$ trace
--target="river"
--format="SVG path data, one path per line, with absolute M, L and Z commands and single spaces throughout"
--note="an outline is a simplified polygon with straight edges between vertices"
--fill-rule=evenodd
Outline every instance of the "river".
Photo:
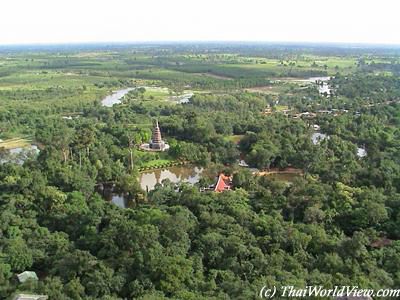
M 112 107 L 115 104 L 119 104 L 121 103 L 121 99 L 129 92 L 135 89 L 136 88 L 126 88 L 124 89 L 118 90 L 114 92 L 110 95 L 106 96 L 101 102 L 102 106 L 108 107 Z
M 137 89 L 132 87 L 131 88 L 127 88 L 115 91 L 110 95 L 106 96 L 101 102 L 102 106 L 107 107 L 111 107 L 115 104 L 120 104 L 124 96 L 131 91 Z M 185 93 L 185 94 L 174 96 L 166 97 L 167 102 L 168 101 L 172 101 L 178 104 L 182 104 L 187 103 L 191 100 L 189 99 L 195 94 L 191 93 Z M 145 89 L 150 88 L 145 86 L 144 86 Z

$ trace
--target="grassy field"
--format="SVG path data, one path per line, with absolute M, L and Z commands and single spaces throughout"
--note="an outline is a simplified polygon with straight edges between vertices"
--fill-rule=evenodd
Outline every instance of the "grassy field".
M 278 51 L 279 55 L 273 55 L 268 50 L 250 54 L 245 50 L 233 50 L 197 53 L 185 50 L 160 52 L 147 48 L 140 48 L 114 51 L 87 49 L 82 51 L 37 52 L 0 52 L 0 112 L 8 121 L 0 121 L 0 127 L 3 131 L 4 139 L 33 134 L 32 124 L 17 125 L 12 122 L 13 116 L 24 114 L 46 116 L 67 116 L 90 109 L 113 91 L 131 86 L 147 86 L 145 93 L 138 98 L 131 98 L 132 101 L 140 101 L 148 110 L 161 105 L 175 105 L 179 99 L 171 97 L 191 92 L 221 94 L 244 91 L 263 94 L 276 100 L 283 96 L 301 95 L 301 88 L 307 84 L 298 81 L 315 76 L 333 75 L 337 72 L 348 74 L 357 70 L 360 57 L 355 55 L 323 54 L 303 52 Z M 379 63 L 387 62 L 390 58 L 371 54 L 364 61 Z M 148 120 L 136 120 L 140 123 Z M 286 104 L 283 99 L 280 104 Z
M 24 138 L 11 138 L 13 139 L 9 139 L 2 141 L 0 141 L 0 148 L 4 148 L 8 150 L 11 149 L 18 148 L 22 148 L 30 146 L 31 142 L 31 140 Z
M 290 88 L 290 86 L 289 85 L 281 84 L 270 84 L 272 85 L 255 87 L 245 89 L 246 91 L 254 93 L 257 93 L 269 95 L 275 95 L 286 94 L 289 92 Z
M 285 110 L 288 110 L 289 107 L 286 105 L 277 105 L 275 106 L 274 107 L 277 112 L 280 112 Z
M 298 178 L 302 176 L 301 174 L 289 173 L 276 173 L 272 174 L 266 175 L 269 179 L 277 181 L 286 182 L 284 183 L 290 184 L 294 182 L 296 178 Z
M 145 99 L 158 101 L 162 100 L 166 100 L 167 98 L 171 93 L 171 92 L 168 88 L 162 87 L 145 87 L 146 90 L 144 94 Z
M 233 135 L 225 137 L 225 139 L 232 142 L 236 144 L 238 144 L 240 141 L 244 136 L 245 135 Z
M 147 151 L 135 150 L 134 154 L 140 164 L 139 167 L 142 168 L 156 168 L 174 162 L 174 159 L 173 159 L 169 156 L 167 152 L 153 152 Z
M 158 159 L 154 160 L 147 162 L 142 165 L 143 168 L 156 168 L 170 163 L 174 161 L 173 160 L 167 159 Z

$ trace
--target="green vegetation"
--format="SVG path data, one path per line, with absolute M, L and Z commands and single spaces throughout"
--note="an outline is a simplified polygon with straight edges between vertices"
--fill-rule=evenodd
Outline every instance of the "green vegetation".
M 232 142 L 236 144 L 238 144 L 240 141 L 244 136 L 245 135 L 231 135 L 225 138 L 227 139 L 227 140 Z
M 51 299 L 257 299 L 261 287 L 291 285 L 302 288 L 312 285 L 334 286 L 351 285 L 375 289 L 400 287 L 400 241 L 400 52 L 396 49 L 349 49 L 332 47 L 211 44 L 117 46 L 103 49 L 90 46 L 78 48 L 1 50 L 0 56 L 0 151 L 0 299 L 6 299 L 17 292 L 45 294 Z M 196 185 L 163 182 L 148 192 L 142 190 L 138 181 L 140 170 L 178 163 L 189 162 L 208 170 Z M 139 145 L 150 140 L 153 121 L 158 119 L 163 136 L 171 146 L 166 153 L 140 151 Z M 221 193 L 203 192 L 220 172 L 232 176 L 232 190 Z M 118 106 L 101 107 L 101 99 L 113 91 L 128 87 L 142 87 L 129 92 Z M 238 166 L 240 158 L 261 171 L 296 168 L 302 170 L 301 174 L 278 174 L 257 177 L 250 169 Z M 123 209 L 102 198 L 107 188 L 133 202 L 131 208 Z M 321 94 L 316 83 L 306 81 L 311 76 L 334 76 L 329 80 L 330 94 Z M 40 153 L 11 154 L 9 149 L 32 143 L 40 145 Z M 39 279 L 18 283 L 15 275 L 26 270 L 35 271 Z M 194 92 L 188 103 L 179 104 L 169 97 Z M 313 144 L 312 137 L 316 131 L 326 134 L 326 139 Z M 365 157 L 357 154 L 361 148 L 366 151 Z
M 11 138 L 13 139 L 9 139 L 0 141 L 0 148 L 3 148 L 7 150 L 15 148 L 22 148 L 26 147 L 30 145 L 30 141 L 28 139 L 22 138 Z

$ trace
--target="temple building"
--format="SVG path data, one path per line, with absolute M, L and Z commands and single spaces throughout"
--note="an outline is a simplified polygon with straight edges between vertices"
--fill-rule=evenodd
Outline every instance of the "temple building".
M 154 150 L 158 150 L 163 151 L 165 148 L 165 143 L 162 139 L 161 132 L 159 127 L 158 120 L 156 120 L 155 126 L 152 133 L 152 138 L 149 144 L 150 148 Z
M 214 190 L 216 192 L 222 192 L 224 191 L 231 190 L 232 184 L 232 176 L 226 176 L 226 175 L 222 173 L 220 174 L 219 174 L 217 182 L 215 185 Z
M 159 127 L 158 120 L 156 120 L 154 128 L 153 127 L 152 137 L 149 143 L 142 144 L 140 147 L 142 150 L 151 151 L 165 151 L 169 149 L 169 145 L 163 140 L 161 135 L 161 131 Z

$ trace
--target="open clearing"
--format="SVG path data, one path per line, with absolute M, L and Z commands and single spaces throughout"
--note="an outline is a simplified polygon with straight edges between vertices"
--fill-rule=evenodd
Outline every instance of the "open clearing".
M 209 77 L 216 79 L 229 80 L 233 80 L 233 78 L 225 76 L 213 74 L 214 73 L 196 73 L 194 74 L 198 74 Z
M 18 148 L 22 148 L 26 147 L 30 145 L 30 140 L 29 140 L 25 138 L 11 138 L 13 139 L 9 139 L 2 141 L 0 141 L 0 148 L 4 148 L 8 150 L 11 149 Z

